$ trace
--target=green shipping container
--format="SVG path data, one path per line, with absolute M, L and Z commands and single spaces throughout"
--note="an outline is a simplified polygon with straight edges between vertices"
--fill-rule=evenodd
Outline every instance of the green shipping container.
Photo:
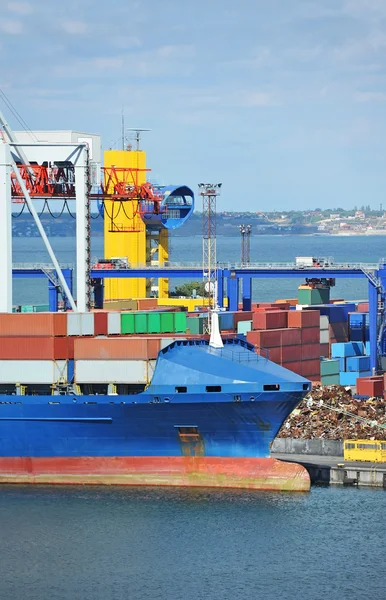
M 134 314 L 136 314 L 132 312 L 129 312 L 125 313 L 121 313 L 121 333 L 124 334 L 134 334 L 135 332 L 135 321 Z
M 149 312 L 148 315 L 147 328 L 148 326 L 148 333 L 161 333 L 161 312 L 157 312 L 153 311 L 155 312 Z
M 320 372 L 322 377 L 325 376 L 332 376 L 339 375 L 340 367 L 340 361 L 335 359 L 329 360 L 331 359 L 324 359 L 326 360 L 321 360 L 320 367 Z
M 160 312 L 161 320 L 161 333 L 173 333 L 174 331 L 174 313 L 170 312 L 162 312 L 161 314 Z
M 248 332 L 252 330 L 252 321 L 239 321 L 237 324 L 237 333 L 246 335 L 245 334 Z
M 338 375 L 334 374 L 335 375 L 326 375 L 321 377 L 321 381 L 322 385 L 326 386 L 333 385 L 340 385 L 340 378 L 338 373 Z
M 196 335 L 204 333 L 203 332 L 203 318 L 201 317 L 187 317 L 186 330 L 192 334 Z
M 23 305 L 21 308 L 21 312 L 24 313 L 33 313 L 34 311 L 34 306 L 32 305 Z
M 135 313 L 134 314 L 134 325 L 135 333 L 138 334 L 144 334 L 148 332 L 148 313 L 144 312 L 137 312 Z
M 317 289 L 302 287 L 298 289 L 298 303 L 301 305 L 329 304 L 330 300 L 330 288 L 325 288 Z
M 174 332 L 177 333 L 184 333 L 186 332 L 187 324 L 187 320 L 186 313 L 184 312 L 175 312 L 174 314 L 173 312 L 174 320 Z
M 42 305 L 37 305 L 34 307 L 34 311 L 37 312 L 48 312 L 49 310 L 49 305 L 47 304 L 40 304 Z

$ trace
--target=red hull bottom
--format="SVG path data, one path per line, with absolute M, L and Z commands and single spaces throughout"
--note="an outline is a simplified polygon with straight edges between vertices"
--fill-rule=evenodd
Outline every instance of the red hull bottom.
M 205 457 L 95 457 L 33 458 L 1 457 L 0 462 L 0 483 L 39 484 L 134 485 L 230 488 L 285 491 L 310 491 L 310 479 L 307 471 L 303 466 L 293 463 L 288 463 L 271 458 L 227 458 Z

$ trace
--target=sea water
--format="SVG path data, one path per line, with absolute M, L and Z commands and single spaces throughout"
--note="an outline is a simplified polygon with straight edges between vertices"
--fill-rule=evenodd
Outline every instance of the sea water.
M 384 490 L 332 487 L 313 487 L 310 493 L 264 493 L 255 491 L 154 488 L 1 486 L 0 491 L 0 598 L 38 600 L 258 600 L 365 600 L 382 600 L 386 597 L 384 576 L 386 528 L 385 517 L 386 495 Z

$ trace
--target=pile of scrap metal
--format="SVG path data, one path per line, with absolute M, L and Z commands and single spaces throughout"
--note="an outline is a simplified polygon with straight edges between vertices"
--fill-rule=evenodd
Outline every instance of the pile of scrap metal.
M 370 398 L 366 400 L 358 400 L 352 397 L 350 389 L 339 386 L 315 387 L 309 395 L 301 402 L 284 423 L 277 436 L 281 438 L 314 439 L 329 439 L 333 440 L 356 439 L 369 439 L 386 440 L 386 400 L 382 398 Z

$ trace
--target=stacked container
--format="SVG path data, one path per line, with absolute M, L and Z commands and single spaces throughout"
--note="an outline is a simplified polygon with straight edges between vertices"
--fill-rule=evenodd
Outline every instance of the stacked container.
M 340 384 L 346 386 L 355 386 L 357 378 L 371 376 L 370 363 L 370 358 L 364 355 L 364 347 L 362 342 L 348 342 L 346 343 L 335 343 L 331 345 L 332 358 L 336 358 L 339 359 L 340 367 Z

